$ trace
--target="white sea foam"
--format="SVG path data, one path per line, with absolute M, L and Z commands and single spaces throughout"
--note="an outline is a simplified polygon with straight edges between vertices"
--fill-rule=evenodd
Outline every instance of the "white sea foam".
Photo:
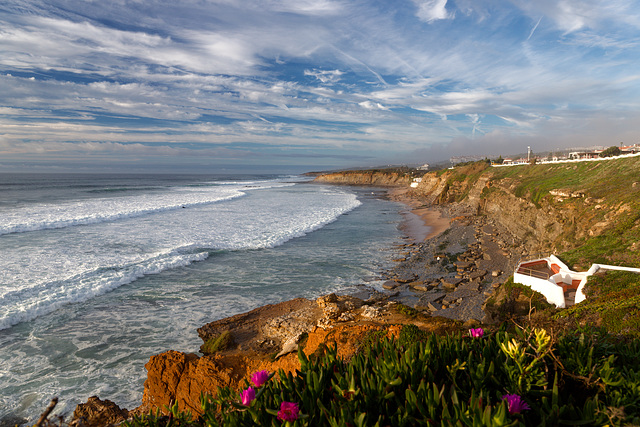
M 31 205 L 2 213 L 0 220 L 0 235 L 50 229 L 63 228 L 71 226 L 94 224 L 102 222 L 135 217 L 165 211 L 224 201 L 243 196 L 245 193 L 237 189 L 215 188 L 204 189 L 182 189 L 160 194 L 154 194 L 81 200 L 67 202 L 55 205 L 41 204 Z
M 304 190 L 285 183 L 270 182 L 246 183 L 221 187 L 187 187 L 164 193 L 133 197 L 117 197 L 63 202 L 57 206 L 38 205 L 12 212 L 21 232 L 31 228 L 34 233 L 15 233 L 2 236 L 3 256 L 0 262 L 0 330 L 55 311 L 66 304 L 85 301 L 132 282 L 143 276 L 181 267 L 206 258 L 211 250 L 245 250 L 271 248 L 319 229 L 360 204 L 355 195 L 335 189 L 312 186 Z M 5 219 L 5 230 L 10 229 Z M 177 209 L 186 205 L 190 209 Z M 81 224 L 85 227 L 68 227 Z
M 49 313 L 69 303 L 85 301 L 108 292 L 118 287 L 132 282 L 146 275 L 159 273 L 165 270 L 185 266 L 196 261 L 203 261 L 208 255 L 207 251 L 194 254 L 186 255 L 170 254 L 153 258 L 141 263 L 104 270 L 87 271 L 63 281 L 44 283 L 28 288 L 22 288 L 16 291 L 6 292 L 0 299 L 0 330 L 8 328 L 21 322 L 32 320 L 39 316 Z

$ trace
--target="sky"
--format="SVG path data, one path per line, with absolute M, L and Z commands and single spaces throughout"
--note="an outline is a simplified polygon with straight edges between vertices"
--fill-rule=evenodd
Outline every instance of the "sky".
M 0 172 L 276 172 L 295 173 L 316 170 L 441 162 L 453 156 L 506 156 L 527 151 L 542 153 L 566 148 L 640 143 L 640 1 L 618 0 L 153 0 L 4 0 L 0 5 Z

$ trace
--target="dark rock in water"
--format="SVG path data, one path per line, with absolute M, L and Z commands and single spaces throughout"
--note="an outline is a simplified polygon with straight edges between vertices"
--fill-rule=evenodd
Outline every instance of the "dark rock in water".
M 27 419 L 13 415 L 10 414 L 2 418 L 0 418 L 0 427 L 13 427 L 26 424 L 28 421 Z
M 87 427 L 99 427 L 120 424 L 128 418 L 129 414 L 128 410 L 122 409 L 112 401 L 108 400 L 101 401 L 97 396 L 93 396 L 88 399 L 87 403 L 78 405 L 74 412 L 74 420 L 82 420 L 83 425 Z
M 385 282 L 382 285 L 383 288 L 388 290 L 392 290 L 399 286 L 401 284 L 397 282 L 392 280 L 390 280 Z
M 415 281 L 419 277 L 415 274 L 406 274 L 396 277 L 396 281 L 401 284 L 408 283 Z

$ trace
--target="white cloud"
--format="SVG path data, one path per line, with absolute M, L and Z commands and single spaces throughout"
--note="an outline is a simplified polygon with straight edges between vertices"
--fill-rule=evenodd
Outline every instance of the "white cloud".
M 154 151 L 153 145 L 186 148 L 185 143 L 216 147 L 250 142 L 258 146 L 282 146 L 294 149 L 332 147 L 385 152 L 432 144 L 443 144 L 475 132 L 498 138 L 501 130 L 532 135 L 577 128 L 606 110 L 625 119 L 640 109 L 635 56 L 639 18 L 630 0 L 554 0 L 495 2 L 488 0 L 415 0 L 409 4 L 422 22 L 448 21 L 446 33 L 437 25 L 422 25 L 416 18 L 394 13 L 394 3 L 298 0 L 184 0 L 178 7 L 170 0 L 150 0 L 136 3 L 65 0 L 67 9 L 55 9 L 55 2 L 24 1 L 12 14 L 0 15 L 0 100 L 3 131 L 12 143 L 41 140 L 67 151 L 77 142 L 83 151 L 122 152 L 133 149 Z
M 453 15 L 447 11 L 446 6 L 448 0 L 412 0 L 418 9 L 416 15 L 421 20 L 429 23 L 433 21 L 446 19 L 450 19 Z
M 319 70 L 315 69 L 313 70 L 305 70 L 304 73 L 305 76 L 310 76 L 314 77 L 318 80 L 323 83 L 334 83 L 339 81 L 344 72 L 337 70 Z
M 385 107 L 381 104 L 379 103 L 375 103 L 371 101 L 367 100 L 367 101 L 360 102 L 359 105 L 366 109 L 373 110 L 377 109 L 380 110 L 389 110 L 389 108 Z
M 270 2 L 273 6 L 274 10 L 278 11 L 296 13 L 317 16 L 334 15 L 340 13 L 343 9 L 342 3 L 338 1 L 326 0 L 277 0 Z

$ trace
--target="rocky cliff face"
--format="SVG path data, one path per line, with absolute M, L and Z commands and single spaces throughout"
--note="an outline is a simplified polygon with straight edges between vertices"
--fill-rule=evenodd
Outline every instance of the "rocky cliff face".
M 426 173 L 417 187 L 409 190 L 406 194 L 427 204 L 442 206 L 454 213 L 463 211 L 467 214 L 485 215 L 504 227 L 514 236 L 518 238 L 530 255 L 545 255 L 567 251 L 577 246 L 586 239 L 608 233 L 617 223 L 633 221 L 632 204 L 610 199 L 607 194 L 597 194 L 589 188 L 571 188 L 562 186 L 575 186 L 582 173 L 594 180 L 593 174 L 597 173 L 597 165 L 583 172 L 579 171 L 566 183 L 560 180 L 557 187 L 547 188 L 549 184 L 545 181 L 539 189 L 534 186 L 527 187 L 522 184 L 537 173 L 527 165 L 510 168 L 510 175 L 499 169 L 489 167 L 484 161 L 450 170 Z M 333 173 L 320 176 L 315 180 L 322 182 L 358 185 L 382 185 L 408 187 L 412 179 L 407 176 L 379 171 L 375 172 L 354 172 Z M 576 165 L 562 165 L 553 170 L 538 166 L 531 167 L 542 171 L 540 180 L 544 181 L 545 176 L 576 169 Z M 633 181 L 627 190 L 629 194 L 638 192 L 640 185 Z M 603 179 L 617 179 L 616 170 L 613 166 Z M 630 164 L 631 174 L 640 172 L 637 164 Z
M 333 184 L 356 185 L 392 186 L 409 186 L 413 180 L 412 176 L 401 172 L 369 171 L 350 171 L 346 172 L 340 172 L 325 174 L 316 177 L 314 181 L 317 182 Z

